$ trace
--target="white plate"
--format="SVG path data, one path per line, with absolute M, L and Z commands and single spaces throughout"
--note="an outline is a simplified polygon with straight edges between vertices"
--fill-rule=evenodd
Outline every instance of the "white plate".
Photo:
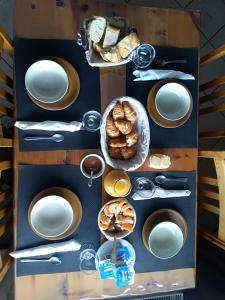
M 53 61 L 49 60 L 41 60 L 32 64 L 28 69 L 25 76 L 25 84 L 26 88 L 30 95 L 40 102 L 47 103 L 53 103 L 58 101 L 62 99 L 65 95 L 68 89 L 69 82 L 67 74 L 65 70 L 57 63 Z
M 30 222 L 33 229 L 38 233 L 44 236 L 49 237 L 55 237 L 60 235 L 67 231 L 67 230 L 71 225 L 73 221 L 73 210 L 70 204 L 67 200 L 62 197 L 54 195 L 50 195 L 52 196 L 47 196 L 37 201 L 33 207 L 31 211 L 30 218 Z
M 103 115 L 102 121 L 102 125 L 100 129 L 101 139 L 101 149 L 107 164 L 116 169 L 121 169 L 127 171 L 132 171 L 140 167 L 144 162 L 148 156 L 150 139 L 150 131 L 148 117 L 145 109 L 143 105 L 139 101 L 135 99 L 130 97 L 125 96 L 117 98 L 110 103 L 106 109 Z M 137 143 L 135 146 L 137 150 L 136 156 L 131 159 L 127 160 L 120 160 L 112 159 L 109 155 L 108 150 L 106 129 L 106 120 L 108 116 L 111 112 L 117 102 L 123 102 L 127 100 L 133 109 L 137 114 L 137 121 L 134 128 L 137 132 L 139 136 Z

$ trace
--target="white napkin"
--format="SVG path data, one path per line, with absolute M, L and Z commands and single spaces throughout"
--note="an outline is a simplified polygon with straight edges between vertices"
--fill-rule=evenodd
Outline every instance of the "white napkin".
M 135 200 L 143 200 L 155 198 L 160 198 L 179 197 L 186 197 L 190 195 L 191 193 L 191 191 L 187 190 L 168 190 L 158 187 L 157 186 L 154 193 L 152 196 L 152 191 L 147 190 L 143 190 L 141 191 L 143 195 L 144 196 L 140 196 L 136 191 L 132 196 L 132 199 Z
M 53 131 L 66 131 L 73 132 L 81 130 L 82 124 L 81 122 L 73 121 L 69 123 L 57 121 L 51 121 L 37 122 L 21 121 L 17 121 L 14 126 L 22 130 L 34 130 Z
M 145 70 L 135 70 L 133 73 L 133 75 L 138 78 L 136 78 L 132 81 L 144 81 L 151 80 L 168 79 L 172 78 L 176 79 L 189 80 L 194 80 L 195 78 L 193 75 L 184 73 L 184 72 L 172 70 L 168 70 L 152 69 L 143 71 Z
M 10 257 L 11 256 L 15 258 L 19 258 L 24 257 L 22 258 L 28 257 L 32 257 L 36 256 L 47 255 L 60 252 L 64 252 L 77 251 L 80 249 L 81 245 L 80 243 L 73 239 L 65 242 L 54 243 L 43 245 L 37 247 L 24 249 L 22 250 L 15 251 L 10 253 Z

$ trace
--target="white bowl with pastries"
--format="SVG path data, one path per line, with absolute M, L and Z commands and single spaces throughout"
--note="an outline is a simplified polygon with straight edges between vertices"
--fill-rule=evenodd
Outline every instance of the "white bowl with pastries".
M 148 117 L 144 107 L 137 99 L 125 96 L 114 99 L 108 106 L 103 114 L 102 123 L 100 130 L 101 139 L 100 142 L 103 155 L 107 164 L 116 169 L 121 169 L 127 171 L 131 171 L 140 167 L 146 159 L 149 152 L 150 135 L 150 131 Z
M 115 235 L 118 240 L 125 237 L 132 233 L 136 224 L 136 213 L 132 205 L 124 198 L 118 198 L 107 202 L 101 209 L 98 215 L 98 225 L 100 230 L 105 237 L 109 240 L 113 240 Z
M 119 65 L 124 64 L 131 61 L 131 54 L 134 49 L 140 45 L 140 41 L 136 32 L 130 32 L 127 18 L 119 16 L 111 17 L 99 16 L 95 16 L 91 18 L 85 18 L 83 22 L 83 27 L 86 33 L 87 38 L 86 40 L 86 44 L 81 44 L 85 39 L 81 39 L 82 33 L 80 33 L 80 41 L 77 43 L 84 47 L 86 51 L 86 57 L 89 64 L 94 67 L 106 67 Z

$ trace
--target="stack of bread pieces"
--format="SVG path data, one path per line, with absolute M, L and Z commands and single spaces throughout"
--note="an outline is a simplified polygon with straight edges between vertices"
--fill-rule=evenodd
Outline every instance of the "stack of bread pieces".
M 88 36 L 92 42 L 92 46 L 96 53 L 98 53 L 104 61 L 116 63 L 128 57 L 128 56 L 136 47 L 140 45 L 140 42 L 136 33 L 134 32 L 130 33 L 129 35 L 123 36 L 121 26 L 125 25 L 123 24 L 113 22 L 103 17 L 98 17 L 96 16 L 90 21 L 88 29 Z
M 134 126 L 136 122 L 137 118 L 137 114 L 136 113 L 127 101 L 121 103 L 117 102 L 114 107 L 111 114 L 108 115 L 106 122 L 106 131 L 108 138 L 108 149 L 110 157 L 114 159 L 123 159 L 125 160 L 133 158 L 137 152 L 135 145 L 138 140 L 138 133 L 135 131 Z

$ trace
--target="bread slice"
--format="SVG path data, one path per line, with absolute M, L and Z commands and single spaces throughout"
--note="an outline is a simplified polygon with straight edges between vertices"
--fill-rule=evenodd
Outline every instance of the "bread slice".
M 93 48 L 96 52 L 100 54 L 100 52 L 103 48 L 102 49 L 102 44 L 101 43 L 97 43 L 93 42 L 92 47 L 93 45 Z
M 117 42 L 119 37 L 120 31 L 120 29 L 113 26 L 109 24 L 107 24 L 107 25 L 104 38 L 103 43 L 103 48 L 108 48 L 106 47 L 114 46 Z
M 90 38 L 93 42 L 98 43 L 102 38 L 104 34 L 106 27 L 106 19 L 102 17 L 94 17 L 94 18 L 89 24 L 88 33 Z
M 122 39 L 117 45 L 117 47 L 119 51 L 122 58 L 126 58 L 132 51 L 134 49 L 138 46 L 140 45 L 140 41 L 136 33 L 134 31 L 127 36 Z
M 115 63 L 120 61 L 121 60 L 121 56 L 118 49 L 116 48 L 118 47 L 108 47 L 110 48 L 102 49 L 100 52 L 100 54 L 103 59 L 104 60 L 110 62 L 115 62 Z

